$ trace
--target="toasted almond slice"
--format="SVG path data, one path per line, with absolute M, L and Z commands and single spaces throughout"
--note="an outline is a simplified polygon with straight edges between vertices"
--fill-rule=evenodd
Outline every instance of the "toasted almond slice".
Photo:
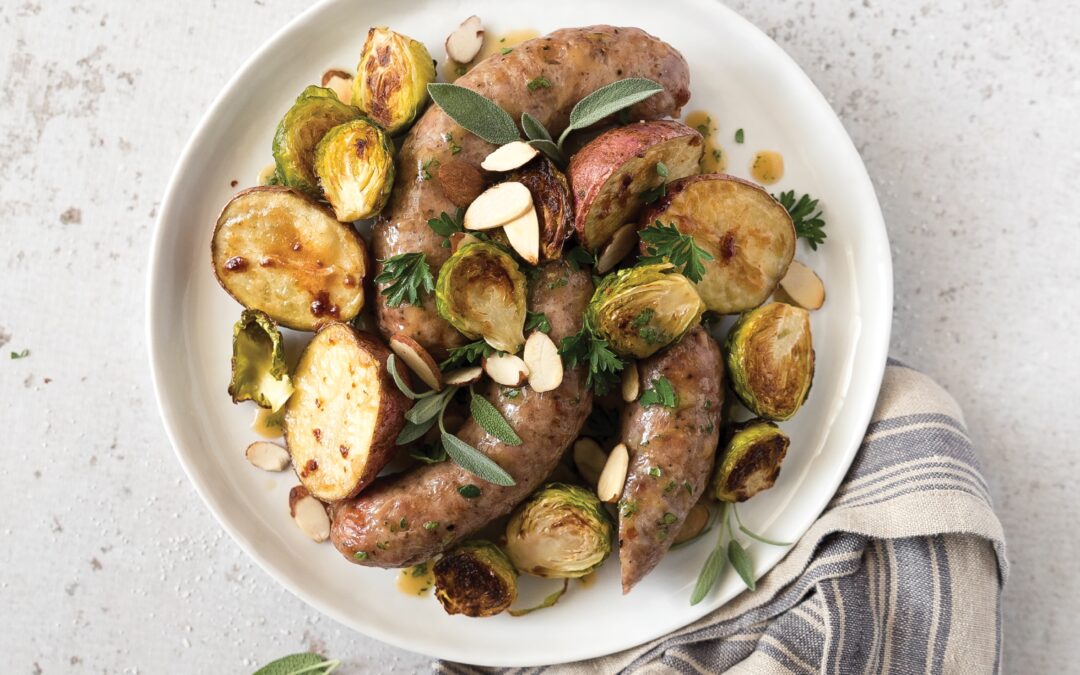
M 469 17 L 458 26 L 447 38 L 445 42 L 446 53 L 451 59 L 459 63 L 467 63 L 473 60 L 479 52 L 483 44 L 484 32 L 481 21 L 478 16 L 474 15 Z
M 539 261 L 539 222 L 535 207 L 531 207 L 522 215 L 503 226 L 503 231 L 514 250 L 529 264 L 536 265 Z
M 245 451 L 245 456 L 252 465 L 266 471 L 281 471 L 289 466 L 291 459 L 287 450 L 280 445 L 266 441 L 257 441 L 249 445 Z
M 556 389 L 562 382 L 564 373 L 562 361 L 557 347 L 548 335 L 540 331 L 535 331 L 526 340 L 523 351 L 523 359 L 528 371 L 528 381 L 531 388 L 537 392 L 546 392 Z
M 456 232 L 451 234 L 449 238 L 451 245 L 451 253 L 456 253 L 459 248 L 465 245 L 480 242 L 481 240 L 477 237 L 469 233 L 463 232 Z
M 538 149 L 521 140 L 504 144 L 489 154 L 480 164 L 483 169 L 494 172 L 507 172 L 519 168 L 537 156 Z
M 497 354 L 484 359 L 483 369 L 493 381 L 505 386 L 516 387 L 523 385 L 529 374 L 529 369 L 523 360 L 515 355 L 507 354 Z
M 623 402 L 631 402 L 636 401 L 640 393 L 640 377 L 636 361 L 630 360 L 622 371 L 621 391 Z
M 404 334 L 394 334 L 389 340 L 389 345 L 392 351 L 426 384 L 433 390 L 438 391 L 443 388 L 442 376 L 437 364 L 428 352 L 418 343 L 410 337 Z
M 618 502 L 623 492 L 627 474 L 629 461 L 628 450 L 624 444 L 619 443 L 611 451 L 600 475 L 597 485 L 597 494 L 601 501 L 611 503 Z
M 274 174 L 276 170 L 276 163 L 269 163 L 261 169 L 256 178 L 256 184 L 260 186 L 267 185 Z
M 532 207 L 532 197 L 527 187 L 519 182 L 509 181 L 498 184 L 487 189 L 469 205 L 464 216 L 463 226 L 467 230 L 478 231 L 492 229 L 502 226 L 520 216 Z
M 306 488 L 298 485 L 291 489 L 289 495 L 289 502 L 290 514 L 296 524 L 305 535 L 314 541 L 319 542 L 325 541 L 329 537 L 331 523 L 325 507 L 319 500 L 309 494 Z
M 578 471 L 590 486 L 596 486 L 599 480 L 607 461 L 607 456 L 597 442 L 591 438 L 581 437 L 573 443 L 573 460 Z
M 780 286 L 794 302 L 798 306 L 808 310 L 815 310 L 820 308 L 825 300 L 825 290 L 821 279 L 807 266 L 797 261 L 791 261 L 786 274 L 780 282 Z
M 637 226 L 631 223 L 623 226 L 614 233 L 609 241 L 603 248 L 597 259 L 595 270 L 596 274 L 604 274 L 610 270 L 630 253 L 636 246 L 638 241 Z
M 348 72 L 338 69 L 326 70 L 321 79 L 321 86 L 328 88 L 334 91 L 340 101 L 348 104 L 351 102 L 352 94 L 353 76 Z
M 443 379 L 444 383 L 449 386 L 465 386 L 478 382 L 484 370 L 479 366 L 456 369 L 444 374 Z
M 673 544 L 679 544 L 692 539 L 700 534 L 707 524 L 709 520 L 709 508 L 703 504 L 698 503 L 689 511 L 683 523 L 673 541 Z

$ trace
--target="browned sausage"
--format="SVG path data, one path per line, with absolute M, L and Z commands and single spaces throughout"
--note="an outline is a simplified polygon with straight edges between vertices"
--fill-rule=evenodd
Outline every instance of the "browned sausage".
M 448 546 L 508 512 L 529 495 L 549 475 L 570 443 L 576 438 L 592 406 L 591 392 L 585 385 L 585 373 L 580 369 L 566 370 L 563 381 L 557 389 L 539 394 L 525 386 L 516 391 L 513 398 L 506 395 L 509 390 L 490 381 L 478 390 L 498 408 L 524 442 L 514 447 L 497 441 L 470 418 L 456 435 L 494 460 L 516 480 L 516 486 L 501 487 L 486 482 L 449 461 L 423 467 L 377 480 L 358 497 L 335 504 L 332 510 L 331 541 L 346 558 L 362 565 L 399 568 L 428 560 Z M 583 312 L 593 290 L 588 271 L 573 271 L 563 262 L 554 262 L 541 267 L 532 282 L 530 309 L 547 314 L 551 327 L 550 335 L 556 342 L 580 330 Z M 477 485 L 480 495 L 469 499 L 457 491 L 465 485 Z
M 579 100 L 600 87 L 622 78 L 647 77 L 663 85 L 665 90 L 634 106 L 629 113 L 634 120 L 676 116 L 689 98 L 689 69 L 678 50 L 639 29 L 594 26 L 563 30 L 520 44 L 507 54 L 491 56 L 455 82 L 492 99 L 517 121 L 525 110 L 538 119 L 556 136 L 568 123 L 570 110 Z M 397 157 L 396 178 L 392 200 L 373 230 L 373 245 L 376 258 L 382 260 L 397 254 L 423 252 L 434 275 L 450 254 L 441 237 L 431 230 L 426 222 L 444 212 L 453 214 L 456 208 L 440 186 L 438 167 L 453 161 L 478 165 L 494 146 L 462 129 L 435 105 L 429 108 L 408 134 Z M 444 356 L 448 348 L 462 344 L 466 339 L 437 315 L 433 296 L 426 296 L 421 306 L 388 307 L 380 292 L 376 301 L 379 327 L 385 337 L 402 332 L 414 338 L 438 359 Z M 528 89 L 528 83 L 542 75 L 551 86 Z
M 671 545 L 688 512 L 702 494 L 716 453 L 723 397 L 723 368 L 719 347 L 702 327 L 698 327 L 669 348 L 639 363 L 642 392 L 662 376 L 670 381 L 678 398 L 674 409 L 655 404 L 644 407 L 637 402 L 627 404 L 622 417 L 621 440 L 630 451 L 630 464 L 622 498 L 619 503 L 619 548 L 623 593 L 627 592 L 658 564 Z

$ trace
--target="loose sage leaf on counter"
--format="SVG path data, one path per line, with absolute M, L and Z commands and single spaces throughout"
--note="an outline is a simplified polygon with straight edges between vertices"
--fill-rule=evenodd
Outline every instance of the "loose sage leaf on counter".
M 341 664 L 339 660 L 328 660 L 315 653 L 299 653 L 283 657 L 272 662 L 255 671 L 254 675 L 325 675 L 331 672 Z
M 663 86 L 646 78 L 629 78 L 614 82 L 598 89 L 579 101 L 572 110 L 570 116 L 570 123 L 559 139 L 560 145 L 571 131 L 586 128 L 619 111 L 643 100 L 663 90 Z
M 447 83 L 431 83 L 427 87 L 433 101 L 452 119 L 468 131 L 490 143 L 501 145 L 520 139 L 520 134 L 512 117 L 496 104 L 480 94 L 459 85 Z
M 472 416 L 483 429 L 502 442 L 512 446 L 522 445 L 522 440 L 497 408 L 482 396 L 471 393 L 470 404 L 470 411 Z

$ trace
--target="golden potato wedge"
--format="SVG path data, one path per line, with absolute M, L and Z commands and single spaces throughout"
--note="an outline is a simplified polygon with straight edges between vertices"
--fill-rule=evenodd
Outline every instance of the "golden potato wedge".
M 768 299 L 784 276 L 794 256 L 796 240 L 795 229 L 787 210 L 758 185 L 724 174 L 704 174 L 683 178 L 669 184 L 666 196 L 643 212 L 641 222 L 647 226 L 658 220 L 665 224 L 674 223 L 681 233 L 692 236 L 697 244 L 712 255 L 713 260 L 704 262 L 705 274 L 696 287 L 708 310 L 724 314 L 733 314 L 759 306 Z
M 364 304 L 363 281 L 368 267 L 365 243 L 350 225 L 338 222 L 325 207 L 299 192 L 283 186 L 261 186 L 242 191 L 231 199 L 218 218 L 211 244 L 212 264 L 218 281 L 230 295 L 246 308 L 262 310 L 282 326 L 311 332 L 327 321 L 348 321 L 360 312 Z
M 312 495 L 327 503 L 354 496 L 367 486 L 393 457 L 396 438 L 404 425 L 404 415 L 411 403 L 396 387 L 386 365 L 390 350 L 374 336 L 356 330 L 344 323 L 333 322 L 320 329 L 301 356 L 293 377 L 294 393 L 285 407 L 285 442 L 300 480 Z M 409 375 L 402 369 L 401 376 L 407 379 Z
M 696 130 L 675 120 L 655 120 L 617 127 L 598 136 L 572 157 L 568 171 L 568 178 L 574 203 L 575 227 L 580 243 L 593 252 L 606 243 L 619 228 L 629 221 L 635 220 L 645 203 L 645 194 L 667 181 L 672 181 L 696 173 L 704 146 L 702 135 Z

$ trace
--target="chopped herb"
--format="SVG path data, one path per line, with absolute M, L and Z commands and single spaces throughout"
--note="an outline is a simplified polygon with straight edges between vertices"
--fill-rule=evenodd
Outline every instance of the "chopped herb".
M 419 174 L 420 180 L 427 181 L 432 179 L 432 171 L 435 171 L 442 163 L 436 158 L 430 158 L 420 163 Z
M 377 542 L 375 546 L 381 550 L 387 550 L 389 547 L 389 541 L 384 541 L 382 542 Z
M 456 368 L 469 366 L 478 364 L 483 358 L 493 353 L 495 350 L 482 339 L 459 347 L 451 348 L 447 359 L 440 363 L 440 368 L 444 371 Z
M 648 344 L 667 344 L 670 340 L 667 332 L 657 328 L 651 326 L 640 329 L 638 332 L 638 336 Z
M 651 308 L 647 308 L 643 310 L 632 320 L 631 325 L 634 328 L 641 328 L 648 325 L 649 323 L 655 315 L 655 310 Z
M 686 491 L 686 492 L 692 496 L 694 493 L 694 489 L 692 485 L 689 481 L 683 481 L 683 487 Z
M 668 408 L 675 408 L 678 404 L 678 397 L 675 393 L 671 383 L 666 377 L 663 376 L 653 381 L 652 386 L 644 391 L 639 399 L 640 406 L 646 406 L 658 404 Z
M 452 155 L 456 155 L 462 150 L 461 146 L 457 144 L 454 140 L 452 133 L 448 132 L 443 134 L 443 140 L 447 143 Z
M 459 487 L 457 490 L 462 497 L 469 499 L 473 499 L 478 497 L 482 494 L 480 488 L 474 484 L 468 484 Z
M 662 523 L 665 525 L 669 525 L 674 523 L 679 519 L 674 513 L 666 512 L 662 518 Z
M 645 191 L 642 195 L 643 202 L 646 204 L 652 204 L 662 197 L 666 195 L 667 185 L 667 179 L 669 172 L 666 166 L 661 162 L 657 162 L 656 167 L 656 171 L 662 180 L 658 185 Z
M 735 133 L 734 138 L 736 143 L 740 144 L 744 143 L 744 131 L 741 127 Z
M 661 468 L 657 466 L 654 466 L 649 469 L 649 475 L 653 477 L 661 477 L 663 472 Z
M 562 276 L 552 281 L 547 284 L 547 289 L 552 290 L 564 287 L 568 284 L 569 280 L 569 274 L 563 274 Z
M 517 398 L 520 396 L 521 392 L 520 388 L 507 388 L 503 390 L 503 395 L 507 398 L 512 400 Z
M 376 283 L 385 285 L 380 292 L 387 297 L 387 306 L 397 307 L 403 304 L 419 305 L 421 293 L 434 291 L 434 280 L 423 253 L 416 252 L 397 255 L 380 261 L 384 269 L 375 279 Z
M 782 192 L 779 196 L 773 195 L 787 210 L 791 216 L 798 237 L 806 239 L 811 249 L 816 250 L 818 246 L 823 243 L 827 236 L 823 229 L 826 224 L 821 217 L 822 213 L 818 206 L 818 200 L 811 198 L 809 194 L 804 194 L 796 201 L 794 191 Z
M 412 577 L 416 577 L 417 578 L 425 576 L 428 572 L 427 563 L 421 563 L 412 567 L 410 571 Z
M 675 480 L 670 480 L 667 484 L 664 489 L 664 493 L 669 494 L 677 489 L 678 484 Z
M 19 352 L 12 351 L 10 354 L 10 358 L 13 360 L 25 358 L 30 355 L 30 349 L 24 349 Z
M 700 132 L 702 136 L 706 137 L 710 136 L 711 132 L 711 117 L 706 117 L 705 122 L 698 124 L 695 128 Z
M 549 333 L 551 329 L 550 323 L 545 313 L 541 312 L 537 312 L 527 311 L 526 320 L 524 327 L 526 331 L 538 330 L 545 333 Z
M 666 166 L 663 162 L 657 162 L 656 167 L 656 171 L 659 176 L 665 179 L 669 177 L 669 172 Z
M 464 209 L 458 208 L 453 216 L 444 211 L 436 218 L 428 219 L 427 224 L 432 230 L 444 238 L 442 245 L 443 248 L 450 248 L 450 236 L 456 233 L 464 231 L 463 222 Z
M 430 531 L 438 528 L 440 524 L 439 521 L 427 521 L 423 524 L 423 528 Z
M 354 559 L 359 560 L 366 560 L 368 557 L 368 553 L 365 551 L 358 551 L 353 554 Z
M 636 512 L 638 507 L 636 501 L 627 501 L 625 500 L 620 502 L 619 507 L 619 513 L 624 518 L 631 518 Z
M 409 529 L 409 525 L 407 519 L 403 517 L 399 522 L 399 527 L 401 530 L 405 530 Z
M 527 87 L 531 92 L 541 88 L 551 88 L 551 83 L 543 76 L 539 76 L 528 82 Z
M 565 259 L 575 271 L 579 271 L 583 265 L 595 265 L 596 260 L 595 255 L 578 244 L 564 256 Z
M 713 256 L 697 245 L 692 236 L 682 234 L 674 223 L 666 225 L 657 220 L 654 225 L 645 228 L 639 232 L 640 239 L 645 245 L 647 255 L 639 258 L 639 265 L 655 264 L 667 261 L 678 267 L 689 280 L 699 283 L 705 274 L 703 262 L 713 260 Z
M 467 74 L 467 66 L 463 64 L 456 65 L 455 71 L 456 75 L 461 76 Z
M 594 335 L 586 326 L 576 334 L 562 339 L 559 350 L 570 369 L 584 363 L 588 368 L 586 385 L 592 387 L 596 393 L 602 395 L 611 389 L 619 379 L 619 374 L 625 364 L 609 347 L 606 341 Z
M 500 49 L 500 53 L 503 55 L 510 54 L 508 53 L 512 52 L 512 48 L 507 47 L 503 47 L 501 48 Z

